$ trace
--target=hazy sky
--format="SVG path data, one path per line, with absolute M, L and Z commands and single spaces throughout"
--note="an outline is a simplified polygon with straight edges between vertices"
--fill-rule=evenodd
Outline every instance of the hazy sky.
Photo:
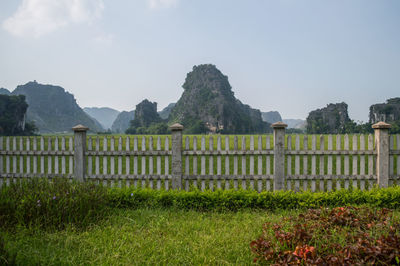
M 131 110 L 144 98 L 158 102 L 159 109 L 179 99 L 186 74 L 195 64 L 214 63 L 228 78 L 235 94 L 242 102 L 262 111 L 278 110 L 284 118 L 305 118 L 311 110 L 323 107 L 332 102 L 347 102 L 351 119 L 367 121 L 370 104 L 382 102 L 391 97 L 400 97 L 400 0 L 394 0 L 257 0 L 37 0 L 0 0 L 0 86 L 13 90 L 18 85 L 34 80 L 40 83 L 60 85 L 73 94 L 81 107 L 96 106 L 106 106 L 121 110 Z

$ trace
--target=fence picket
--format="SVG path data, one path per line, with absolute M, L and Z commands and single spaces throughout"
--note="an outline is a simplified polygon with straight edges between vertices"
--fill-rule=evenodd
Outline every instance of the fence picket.
M 2 187 L 4 183 L 2 175 L 4 171 L 3 158 L 3 157 L 0 153 L 0 187 Z M 0 151 L 3 151 L 3 138 L 4 137 L 0 136 Z
M 59 174 L 59 158 L 56 154 L 54 161 L 55 161 L 54 170 L 55 174 Z M 54 147 L 56 152 L 59 151 L 59 140 L 57 135 L 55 138 Z M 29 140 L 29 139 L 30 138 L 26 139 Z
M 161 175 L 161 156 L 157 156 L 157 175 Z M 160 136 L 158 136 L 157 141 L 157 151 L 161 151 L 161 140 Z M 157 181 L 157 190 L 160 190 L 161 188 L 161 178 L 158 178 Z
M 40 173 L 43 175 L 45 172 L 45 168 L 44 170 L 45 164 L 44 158 L 45 160 L 45 158 L 42 154 L 40 157 Z M 40 151 L 44 151 L 44 138 L 42 135 L 40 138 Z
M 345 179 L 344 184 L 344 188 L 347 189 L 349 188 L 349 178 L 348 180 L 349 172 L 349 155 L 345 155 L 344 158 L 344 175 L 346 176 Z M 344 137 L 344 148 L 345 150 L 349 150 L 349 137 L 347 133 Z
M 110 156 L 110 176 L 115 175 L 115 158 L 114 156 Z M 110 140 L 110 150 L 111 152 L 115 151 L 115 139 L 113 135 Z M 114 185 L 114 181 L 112 178 L 110 181 L 110 186 L 113 187 Z
M 169 156 L 165 156 L 165 175 L 166 175 L 170 176 L 169 171 Z M 165 151 L 169 151 L 169 138 L 168 135 L 165 139 Z M 169 178 L 165 180 L 165 189 L 168 190 L 169 190 Z
M 52 172 L 52 158 L 51 156 L 47 156 L 48 169 L 47 172 L 49 174 L 53 173 Z M 51 137 L 48 137 L 48 151 L 51 151 L 52 149 L 52 144 Z
M 219 154 L 217 157 L 217 173 L 218 177 L 217 182 L 217 189 L 221 189 L 221 179 L 219 177 L 221 176 L 222 172 L 222 166 L 221 157 Z M 221 152 L 221 136 L 218 136 L 217 141 L 217 151 L 220 152 Z
M 31 156 L 27 155 L 26 158 L 26 172 L 27 174 L 31 174 Z M 26 142 L 26 149 L 29 153 L 30 149 L 30 137 L 27 137 Z M 2 168 L 3 161 L 1 155 L 0 158 L 0 173 L 1 173 L 3 169 Z M 2 143 L 1 137 L 0 139 L 0 146 Z M 0 149 L 1 151 L 2 147 L 1 145 Z
M 260 154 L 258 157 L 257 167 L 258 169 L 257 173 L 260 177 L 262 174 L 262 157 Z M 260 178 L 259 177 L 257 184 L 257 191 L 260 192 L 262 191 L 263 187 L 263 180 Z M 258 137 L 258 151 L 262 152 L 262 137 L 260 134 Z
M 206 174 L 206 159 L 204 155 L 201 158 L 201 175 L 205 176 L 204 175 Z M 205 151 L 205 138 L 206 137 L 202 136 L 201 141 L 201 151 Z M 204 191 L 205 189 L 205 182 L 204 178 L 202 178 L 201 181 L 201 191 Z
M 213 166 L 214 159 L 212 155 L 210 155 L 209 158 L 209 174 L 211 177 L 214 176 L 214 164 Z M 209 139 L 209 151 L 213 151 L 213 136 L 210 136 Z M 209 189 L 213 191 L 214 189 L 214 185 L 213 180 L 214 179 L 210 178 L 209 183 Z
M 311 168 L 311 175 L 314 176 L 316 175 L 316 156 L 314 155 L 312 155 Z M 317 140 L 316 139 L 316 135 L 312 135 L 312 151 L 316 151 Z M 316 188 L 316 183 L 314 177 L 311 181 L 311 191 L 314 192 L 315 192 Z
M 238 157 L 235 153 L 234 158 L 234 176 L 237 176 L 238 174 Z M 238 151 L 238 136 L 234 136 L 234 151 Z M 238 180 L 236 177 L 234 180 L 234 189 L 237 190 L 238 188 Z
M 392 186 L 393 184 L 393 178 L 392 180 L 394 173 L 394 157 L 393 155 L 389 155 L 389 186 Z M 395 136 L 391 135 L 389 137 L 389 151 L 394 150 L 394 137 Z
M 328 155 L 328 159 L 327 174 L 332 176 L 333 170 L 333 160 L 332 155 Z M 332 135 L 328 135 L 328 150 L 331 151 L 333 150 L 333 140 Z M 330 180 L 327 180 L 327 190 L 330 191 L 332 190 L 332 179 L 328 179 Z
M 141 176 L 142 174 L 141 183 L 141 188 L 145 188 L 146 186 L 146 181 L 144 177 L 146 173 L 146 158 L 145 156 L 141 156 Z M 144 135 L 142 138 L 141 149 L 142 151 L 146 151 L 146 138 Z
M 243 177 L 245 177 L 247 173 L 246 172 L 246 155 L 242 155 L 241 157 L 242 161 L 241 173 L 242 175 L 241 179 L 242 181 L 241 188 L 245 190 L 247 186 L 246 185 L 246 179 Z M 245 151 L 246 149 L 246 137 L 244 136 L 242 136 L 242 151 Z
M 194 155 L 193 158 L 193 174 L 197 176 L 198 174 L 198 168 L 197 155 Z M 195 135 L 193 138 L 193 149 L 196 153 L 197 149 L 197 138 Z M 197 183 L 197 179 L 194 179 L 193 181 L 193 185 L 196 190 L 198 187 Z
M 399 177 L 400 173 L 400 155 L 397 155 L 397 162 L 396 164 L 397 168 L 396 172 L 397 178 L 397 185 L 400 185 L 400 181 Z M 400 150 L 400 134 L 397 134 L 396 137 L 396 146 L 397 150 Z
M 325 160 L 324 155 L 319 155 L 319 173 L 322 177 L 324 175 L 325 169 L 324 170 L 325 165 L 324 158 Z M 325 149 L 325 139 L 324 135 L 320 135 L 320 151 L 324 151 Z M 320 179 L 319 184 L 319 189 L 320 191 L 324 191 L 324 180 L 322 179 Z
M 301 156 L 297 155 L 295 157 L 295 176 L 300 175 L 300 157 Z M 300 137 L 301 136 L 297 135 L 295 137 L 295 149 L 296 151 L 300 151 Z M 294 184 L 295 188 L 295 190 L 297 193 L 300 189 L 300 181 L 297 177 Z
M 118 176 L 119 174 L 118 187 L 120 187 L 121 189 L 122 185 L 122 181 L 120 177 L 122 174 L 122 157 L 120 154 L 118 157 Z M 122 149 L 122 138 L 123 137 L 119 136 L 118 141 L 118 150 L 121 155 Z
M 153 156 L 149 156 L 148 160 L 149 168 L 148 175 L 149 173 L 149 181 L 148 179 L 149 186 L 152 190 L 154 185 L 153 178 L 153 160 Z M 149 149 L 147 150 L 152 151 L 153 149 L 153 136 L 150 136 L 149 139 Z
M 19 157 L 19 173 L 24 173 L 24 157 L 25 156 L 21 155 Z M 19 139 L 19 150 L 22 151 L 24 150 L 23 142 L 23 138 L 21 136 Z
M 253 190 L 254 190 L 254 178 L 253 180 L 254 172 L 254 156 L 252 155 L 250 155 L 250 159 L 249 174 L 251 176 L 250 183 L 250 189 Z M 254 151 L 254 137 L 252 134 L 250 137 L 250 151 Z
M 228 155 L 225 158 L 225 175 L 229 175 L 230 173 L 230 159 Z M 229 136 L 225 136 L 225 151 L 229 151 L 230 147 L 230 140 Z M 229 180 L 225 180 L 225 189 L 229 189 L 230 188 L 230 184 Z
M 368 175 L 373 175 L 374 173 L 374 162 L 373 164 L 374 159 L 374 155 L 368 155 Z M 374 151 L 374 142 L 372 134 L 369 134 L 368 137 L 368 150 L 372 151 L 373 149 Z M 369 179 L 368 182 L 368 188 L 369 190 L 372 189 L 373 185 L 373 180 Z
M 130 157 L 131 156 L 127 155 L 125 157 L 125 172 L 128 177 L 131 173 L 130 168 Z M 128 153 L 130 150 L 130 138 L 131 137 L 127 136 L 125 142 L 125 149 Z M 126 182 L 126 186 L 129 187 L 131 186 L 131 180 L 127 179 Z
M 365 155 L 360 155 L 360 175 L 365 176 Z M 368 150 L 366 149 L 365 140 L 365 135 L 361 135 L 360 138 L 360 150 Z M 365 181 L 366 180 L 362 179 L 360 181 L 360 188 L 361 190 L 365 190 Z
M 106 177 L 108 170 L 108 161 L 106 156 L 103 156 L 103 173 L 104 177 L 103 181 L 103 185 L 106 186 L 108 185 L 107 177 Z M 107 151 L 108 147 L 108 142 L 106 137 L 104 137 L 103 140 L 103 151 Z
M 133 165 L 134 183 L 134 187 L 137 188 L 138 186 L 138 157 L 136 154 L 133 159 Z M 134 138 L 134 145 L 133 147 L 135 152 L 139 151 L 138 150 L 138 138 L 136 135 Z M 167 190 L 167 187 L 166 188 Z
M 188 175 L 189 175 L 189 170 L 190 166 L 189 155 L 186 155 L 185 158 L 185 174 Z M 185 150 L 189 150 L 189 143 L 190 145 L 189 141 L 190 141 L 188 136 L 186 136 L 185 143 Z M 189 181 L 187 178 L 185 181 L 185 190 L 188 191 L 189 191 Z
M 341 170 L 342 162 L 342 156 L 340 155 L 336 155 L 336 177 L 337 175 L 336 184 L 336 190 L 340 190 L 341 189 L 341 185 L 342 177 L 341 179 L 342 169 Z M 338 135 L 336 137 L 336 150 L 339 151 L 342 149 L 341 144 L 341 137 L 342 136 Z
M 352 158 L 352 169 L 353 167 L 352 171 L 352 175 L 354 176 L 358 174 L 358 157 L 357 155 L 353 155 Z M 353 151 L 357 151 L 358 149 L 358 140 L 357 135 L 353 135 L 352 142 L 353 147 Z M 358 185 L 357 183 L 357 179 L 353 179 L 352 185 L 353 187 L 353 189 L 357 189 Z
M 308 176 L 309 172 L 308 168 L 308 157 L 309 156 L 305 155 L 303 157 L 303 175 L 304 175 Z M 306 134 L 303 139 L 303 150 L 306 151 L 308 150 L 308 137 Z M 303 179 L 303 190 L 306 191 L 308 190 L 308 182 L 306 178 L 304 181 Z
M 61 158 L 61 169 L 62 175 L 65 175 L 66 173 L 66 157 L 64 154 Z M 66 151 L 66 141 L 65 137 L 62 137 L 61 142 L 61 149 L 62 151 Z M 34 173 L 36 173 L 36 156 L 34 156 L 33 161 Z M 34 138 L 33 141 L 33 150 L 35 150 L 36 144 L 36 138 Z
M 271 175 L 271 157 L 270 155 L 266 155 L 266 175 Z M 270 135 L 267 135 L 266 138 L 266 150 L 271 150 L 271 142 Z M 271 183 L 270 179 L 267 179 L 266 182 L 266 190 L 269 191 L 271 190 Z
M 73 173 L 73 156 L 69 156 L 69 174 L 72 175 Z M 72 154 L 74 148 L 73 145 L 73 137 L 69 137 L 69 150 Z
M 291 155 L 287 155 L 287 175 L 292 175 L 292 157 Z M 287 135 L 287 149 L 288 151 L 292 150 L 292 137 L 291 135 Z M 287 179 L 286 184 L 286 188 L 287 190 L 291 190 L 291 179 Z
M 89 176 L 92 175 L 92 156 L 89 155 L 87 161 L 88 159 L 88 167 L 87 172 Z M 88 142 L 88 151 L 92 151 L 93 149 L 92 145 L 93 145 L 92 141 L 92 137 L 89 137 Z M 56 140 L 57 142 L 57 139 Z

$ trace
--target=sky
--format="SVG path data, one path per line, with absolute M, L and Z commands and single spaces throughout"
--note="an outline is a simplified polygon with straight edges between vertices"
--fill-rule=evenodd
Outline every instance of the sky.
M 194 65 L 212 63 L 227 76 L 236 97 L 246 104 L 263 111 L 278 110 L 283 118 L 296 118 L 305 119 L 310 111 L 324 107 L 329 103 L 347 102 L 350 118 L 356 121 L 368 121 L 369 105 L 385 102 L 389 98 L 400 96 L 400 0 L 390 0 L 191 0 L 0 0 L 0 86 L 13 91 L 17 86 L 35 80 L 40 83 L 58 85 L 73 94 L 81 107 L 109 107 L 119 110 L 131 110 L 145 98 L 157 102 L 159 111 L 170 103 L 178 100 L 183 91 L 182 84 Z

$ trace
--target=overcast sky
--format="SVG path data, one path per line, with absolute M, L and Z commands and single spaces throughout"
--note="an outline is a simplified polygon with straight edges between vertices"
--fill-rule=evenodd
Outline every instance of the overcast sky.
M 311 110 L 323 107 L 328 103 L 347 102 L 351 119 L 367 121 L 370 104 L 382 102 L 391 97 L 400 97 L 400 0 L 394 0 L 264 0 L 85 0 L 0 0 L 0 86 L 12 90 L 18 85 L 34 80 L 40 83 L 59 85 L 74 95 L 80 107 L 105 106 L 120 110 L 131 110 L 144 98 L 158 102 L 159 110 L 180 98 L 185 77 L 195 64 L 213 63 L 228 77 L 235 95 L 243 102 L 262 111 L 278 110 L 284 118 L 305 118 Z

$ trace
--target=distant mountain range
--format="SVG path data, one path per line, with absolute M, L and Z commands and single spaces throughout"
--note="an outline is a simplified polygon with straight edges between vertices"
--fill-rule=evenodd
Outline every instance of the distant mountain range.
M 38 129 L 40 133 L 52 133 L 71 132 L 72 127 L 78 124 L 82 124 L 90 128 L 91 132 L 98 132 L 104 130 L 101 125 L 97 121 L 86 114 L 78 105 L 73 95 L 67 92 L 61 87 L 57 86 L 40 84 L 35 81 L 33 81 L 17 87 L 10 95 L 25 95 L 28 104 L 27 115 L 27 121 L 33 121 Z M 8 90 L 2 89 L 0 93 L 7 94 Z
M 114 109 L 107 107 L 86 107 L 82 109 L 90 116 L 95 119 L 101 124 L 103 128 L 107 130 L 111 128 L 115 120 L 120 113 L 120 112 Z

